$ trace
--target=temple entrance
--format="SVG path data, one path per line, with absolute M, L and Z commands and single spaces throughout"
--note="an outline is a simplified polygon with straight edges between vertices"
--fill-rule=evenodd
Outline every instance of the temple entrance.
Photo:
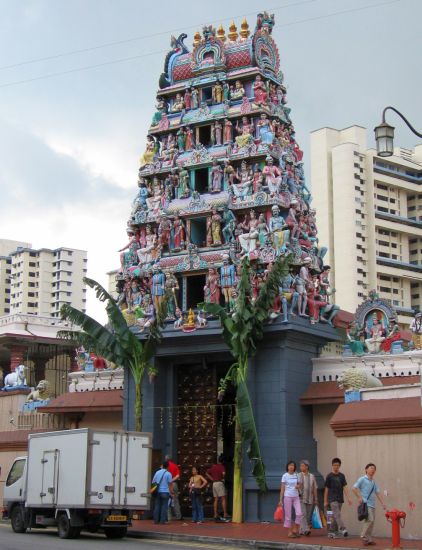
M 219 379 L 228 371 L 229 363 L 207 363 L 204 358 L 202 363 L 177 367 L 177 418 L 176 422 L 177 434 L 177 463 L 181 466 L 180 501 L 183 516 L 190 517 L 192 513 L 188 484 L 192 466 L 197 466 L 204 477 L 206 471 L 212 464 L 217 462 L 219 456 L 223 453 L 225 460 L 229 510 L 231 510 L 231 501 L 233 470 L 234 426 L 234 395 L 229 391 L 221 403 L 217 399 Z M 204 491 L 203 498 L 205 517 L 213 517 L 213 502 L 212 487 L 211 482 Z

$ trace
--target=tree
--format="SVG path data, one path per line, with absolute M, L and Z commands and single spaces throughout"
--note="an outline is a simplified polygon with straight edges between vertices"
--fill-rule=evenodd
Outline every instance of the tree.
M 243 519 L 242 506 L 243 482 L 242 477 L 242 459 L 244 447 L 248 444 L 247 455 L 253 463 L 253 468 L 252 472 L 261 491 L 265 492 L 267 488 L 265 472 L 265 466 L 262 459 L 252 405 L 247 385 L 248 367 L 249 358 L 256 353 L 257 343 L 263 336 L 263 325 L 273 307 L 274 301 L 279 291 L 280 281 L 288 274 L 289 266 L 289 257 L 277 259 L 260 290 L 257 298 L 253 303 L 251 299 L 250 260 L 246 257 L 242 260 L 241 275 L 237 288 L 237 295 L 233 311 L 230 315 L 226 309 L 217 304 L 209 303 L 198 304 L 200 308 L 220 318 L 223 338 L 235 360 L 229 369 L 225 377 L 220 381 L 219 394 L 223 394 L 230 383 L 236 388 L 236 403 L 234 465 L 233 507 L 233 522 L 241 523 Z
M 61 309 L 61 317 L 80 327 L 81 331 L 61 331 L 57 334 L 63 338 L 74 340 L 87 349 L 122 367 L 129 369 L 132 375 L 135 386 L 135 403 L 134 418 L 136 431 L 142 431 L 142 382 L 146 368 L 150 373 L 155 372 L 155 368 L 150 364 L 155 352 L 156 346 L 161 338 L 161 331 L 167 311 L 167 300 L 165 296 L 159 309 L 155 313 L 155 317 L 148 329 L 148 333 L 142 342 L 130 329 L 122 313 L 112 296 L 95 280 L 88 278 L 84 278 L 84 282 L 95 290 L 97 298 L 102 302 L 106 302 L 106 310 L 110 328 L 105 327 L 88 315 L 67 304 L 63 305 Z

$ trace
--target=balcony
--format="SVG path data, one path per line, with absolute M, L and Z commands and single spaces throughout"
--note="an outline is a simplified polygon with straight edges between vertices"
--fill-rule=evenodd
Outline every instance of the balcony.
M 413 220 L 409 218 L 393 214 L 382 212 L 375 210 L 375 217 L 380 219 L 384 219 L 384 220 L 402 223 L 409 226 L 413 227 L 422 228 L 422 221 Z
M 376 256 L 376 258 L 377 264 L 405 269 L 419 273 L 422 273 L 422 265 L 416 265 L 396 260 L 393 260 L 389 258 L 379 257 L 381 256 Z

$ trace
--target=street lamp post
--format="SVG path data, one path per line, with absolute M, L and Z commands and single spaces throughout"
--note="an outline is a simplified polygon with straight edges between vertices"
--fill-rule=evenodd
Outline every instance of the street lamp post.
M 382 123 L 374 128 L 378 156 L 383 157 L 392 156 L 394 151 L 394 127 L 386 123 L 385 116 L 387 110 L 391 110 L 398 114 L 414 134 L 422 138 L 422 134 L 416 131 L 403 114 L 393 107 L 389 106 L 383 109 L 382 118 Z

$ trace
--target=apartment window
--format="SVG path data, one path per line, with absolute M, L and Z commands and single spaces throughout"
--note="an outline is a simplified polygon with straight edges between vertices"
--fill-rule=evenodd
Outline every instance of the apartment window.
M 418 242 L 418 239 L 410 239 L 409 242 L 409 244 L 413 244 Z
M 6 274 L 11 274 L 11 269 L 6 269 Z
M 35 272 L 30 272 L 28 273 L 29 277 L 35 277 L 36 276 Z
M 36 263 L 34 262 L 29 262 L 29 267 L 36 267 Z
M 377 206 L 376 209 L 378 211 L 388 213 L 388 209 L 384 207 Z
M 416 206 L 414 204 L 413 206 L 409 206 L 408 209 L 408 211 L 412 211 L 416 210 Z
M 72 293 L 70 292 L 66 292 L 67 297 L 68 296 L 71 296 Z
M 384 246 L 389 246 L 389 242 L 381 240 L 380 241 L 379 239 L 378 244 Z
M 35 297 L 35 293 L 33 292 L 28 292 L 28 297 Z
M 387 253 L 381 252 L 380 251 L 378 255 L 381 257 L 386 258 L 390 258 L 390 255 Z
M 380 195 L 376 195 L 376 198 L 382 201 L 388 202 L 388 197 L 387 197 Z
M 37 257 L 37 253 L 35 252 L 31 252 L 29 253 L 30 257 Z
M 67 282 L 67 286 L 71 286 L 73 284 L 71 282 Z
M 410 253 L 412 255 L 417 254 L 418 250 L 417 249 L 415 250 L 411 250 Z
M 412 289 L 417 288 L 419 287 L 419 283 L 411 283 L 411 287 Z
M 391 257 L 393 260 L 397 260 L 398 258 L 399 257 L 395 254 L 392 254 Z
M 399 292 L 399 290 L 395 288 L 393 290 L 393 294 L 398 294 Z
M 68 255 L 71 256 L 73 255 L 73 251 L 68 251 Z
M 418 294 L 412 294 L 411 297 L 413 299 L 419 299 L 420 295 Z
M 87 263 L 88 260 L 86 258 L 83 260 L 85 264 L 86 263 Z
M 389 287 L 385 287 L 381 286 L 380 289 L 381 292 L 390 293 L 391 293 L 391 289 Z
M 379 189 L 383 190 L 388 191 L 388 187 L 386 185 L 378 184 L 375 186 Z

